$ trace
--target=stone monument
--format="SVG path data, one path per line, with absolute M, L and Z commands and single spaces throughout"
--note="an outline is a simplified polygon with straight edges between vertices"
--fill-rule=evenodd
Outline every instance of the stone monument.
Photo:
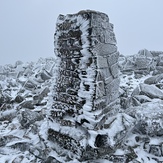
M 119 75 L 118 62 L 119 52 L 117 51 L 116 40 L 113 30 L 113 24 L 110 23 L 107 15 L 103 13 L 89 10 L 77 12 L 77 14 L 59 15 L 56 26 L 56 31 L 54 35 L 55 54 L 59 60 L 58 65 L 58 76 L 57 76 L 53 95 L 54 103 L 51 110 L 51 116 L 54 122 L 54 127 L 48 130 L 48 139 L 52 141 L 59 146 L 59 148 L 70 151 L 70 153 L 76 154 L 77 157 L 86 159 L 90 157 L 95 157 L 96 153 L 95 150 L 102 149 L 111 150 L 111 145 L 109 144 L 108 127 L 110 122 L 108 122 L 109 118 L 118 112 L 119 104 L 119 82 L 120 84 Z M 90 152 L 89 156 L 86 155 Z

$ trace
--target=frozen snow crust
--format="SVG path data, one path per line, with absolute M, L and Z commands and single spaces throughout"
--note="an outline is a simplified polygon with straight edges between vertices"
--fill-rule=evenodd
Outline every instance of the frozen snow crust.
M 0 162 L 19 163 L 50 163 L 54 162 L 59 163 L 70 162 L 76 163 L 80 162 L 87 163 L 91 162 L 102 163 L 155 162 L 163 162 L 163 145 L 162 141 L 163 131 L 163 101 L 162 103 L 163 95 L 162 87 L 163 71 L 162 67 L 163 65 L 163 52 L 151 51 L 144 49 L 134 55 L 126 57 L 118 53 L 116 47 L 116 42 L 112 27 L 106 14 L 93 11 L 82 11 L 77 14 L 58 17 L 55 38 L 56 57 L 43 59 L 41 58 L 35 63 L 22 63 L 20 60 L 13 65 L 0 66 Z M 64 40 L 69 40 L 69 34 L 64 38 L 60 35 L 67 33 L 64 28 L 69 26 L 60 26 L 64 22 L 70 20 L 75 21 L 76 17 L 81 30 L 81 32 L 73 34 L 70 42 Z M 96 15 L 96 25 L 102 19 L 94 34 L 89 32 L 91 26 L 87 15 Z M 120 77 L 120 82 L 112 89 L 117 91 L 114 97 L 110 99 L 110 94 L 106 94 L 107 86 L 114 81 L 119 80 Z M 74 50 L 79 49 L 80 53 L 73 52 L 71 57 L 63 56 L 67 52 L 59 53 L 63 45 L 67 51 L 66 47 L 70 47 Z M 77 97 L 77 100 L 67 99 L 63 106 L 63 99 L 57 97 L 58 92 L 65 92 L 69 95 Z M 112 64 L 118 65 L 120 70 L 111 67 Z M 76 95 L 73 87 L 76 83 L 77 93 Z M 114 45 L 112 49 L 110 45 L 104 46 L 103 43 Z M 104 34 L 102 32 L 109 32 L 111 35 Z M 75 40 L 76 34 L 81 37 Z M 65 79 L 69 76 L 70 83 Z M 85 102 L 78 103 L 85 98 Z M 62 32 L 57 32 L 62 27 Z M 112 76 L 109 80 L 107 75 Z M 97 102 L 100 104 L 94 107 Z M 81 41 L 78 45 L 78 39 Z M 116 73 L 112 72 L 116 69 Z M 59 78 L 63 78 L 61 82 Z M 87 82 L 84 86 L 83 82 Z M 76 26 L 72 27 L 76 29 L 77 32 Z M 95 43 L 92 39 L 95 38 Z M 63 86 L 72 83 L 74 84 Z M 77 84 L 79 80 L 79 87 Z M 106 105 L 110 107 L 103 107 Z M 104 29 L 110 29 L 105 31 Z

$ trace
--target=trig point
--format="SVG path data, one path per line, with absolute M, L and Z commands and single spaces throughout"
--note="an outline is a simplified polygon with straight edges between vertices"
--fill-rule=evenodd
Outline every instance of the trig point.
M 113 30 L 113 24 L 110 23 L 107 15 L 103 13 L 89 10 L 85 10 L 77 13 L 78 14 L 59 15 L 56 25 L 56 31 L 54 35 L 55 55 L 59 58 L 58 67 L 58 75 L 56 79 L 54 94 L 54 103 L 52 107 L 51 115 L 54 121 L 54 128 L 48 130 L 50 140 L 51 140 L 66 150 L 69 150 L 77 155 L 77 157 L 82 158 L 96 157 L 94 150 L 106 149 L 103 154 L 111 149 L 112 144 L 109 144 L 109 136 L 107 131 L 109 126 L 107 123 L 110 117 L 114 115 L 118 112 L 119 102 L 119 75 L 118 62 L 119 52 L 117 51 L 116 40 Z M 89 150 L 89 155 L 86 151 Z

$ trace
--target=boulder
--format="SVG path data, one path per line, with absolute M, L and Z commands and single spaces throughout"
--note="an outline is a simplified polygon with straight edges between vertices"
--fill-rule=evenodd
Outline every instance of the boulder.
M 141 57 L 149 58 L 153 58 L 153 56 L 151 52 L 146 49 L 143 49 L 138 51 L 138 56 Z
M 27 80 L 27 82 L 25 82 L 24 87 L 29 90 L 32 90 L 36 88 L 37 87 L 37 83 L 35 83 L 31 80 Z
M 121 70 L 124 74 L 124 72 L 128 74 L 132 74 L 133 70 L 134 72 L 135 66 L 134 57 L 132 56 L 127 56 L 126 58 L 126 62 L 125 62 L 122 70 Z
M 20 95 L 17 95 L 14 100 L 16 103 L 20 103 L 26 99 Z
M 163 54 L 160 54 L 158 59 L 158 63 L 157 66 L 163 66 Z
M 136 118 L 136 124 L 133 129 L 133 132 L 138 134 L 147 135 L 152 136 L 150 137 L 157 136 L 163 136 L 163 121 L 162 117 L 163 115 L 162 100 L 155 102 L 150 102 L 142 104 L 141 106 L 133 107 L 127 110 L 128 114 L 131 116 Z
M 134 95 L 136 96 L 132 96 L 139 101 L 141 103 L 151 102 L 152 101 L 151 98 L 150 98 L 145 95 Z
M 28 100 L 30 101 L 25 101 L 20 104 L 19 107 L 31 109 L 34 109 L 34 103 L 33 102 L 35 101 L 32 100 Z
M 0 115 L 0 121 L 6 121 L 10 122 L 15 118 L 17 114 L 17 110 L 15 109 L 8 109 L 5 107 L 6 110 L 5 111 L 3 110 Z
M 132 93 L 132 96 L 139 95 L 145 95 L 152 99 L 155 98 L 163 99 L 163 94 L 162 90 L 161 90 L 157 87 L 154 85 L 150 85 L 142 83 L 140 83 L 138 87 L 136 87 Z
M 163 79 L 163 73 L 161 74 L 150 77 L 145 80 L 144 81 L 145 84 L 149 84 L 149 85 L 153 84 L 157 84 L 159 82 Z
M 154 70 L 152 75 L 156 75 L 161 74 L 163 73 L 163 66 L 156 66 L 155 70 Z
M 7 89 L 0 92 L 0 106 L 2 106 L 4 104 L 11 104 L 12 102 L 11 89 Z
M 24 109 L 26 110 L 21 110 L 19 114 L 19 121 L 22 127 L 25 128 L 29 128 L 29 126 L 33 124 L 37 121 L 43 120 L 44 117 L 43 116 L 41 113 L 33 112 L 35 111 L 31 111 L 28 109 Z
M 45 70 L 41 72 L 40 75 L 40 76 L 43 81 L 48 80 L 52 77 L 50 73 Z
M 125 65 L 127 60 L 125 56 L 121 55 L 120 54 L 118 61 L 119 67 L 121 71 L 123 70 L 124 66 Z

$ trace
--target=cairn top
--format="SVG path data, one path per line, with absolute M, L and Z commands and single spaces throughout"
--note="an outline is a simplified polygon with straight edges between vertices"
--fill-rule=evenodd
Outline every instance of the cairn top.
M 85 13 L 83 14 L 88 13 L 101 14 L 103 14 L 108 15 L 106 14 L 105 13 L 93 10 L 82 10 L 80 11 L 76 14 L 81 14 Z
M 89 14 L 87 15 L 96 14 L 101 15 L 107 18 L 108 19 L 109 18 L 108 15 L 102 12 L 93 10 L 82 10 L 77 13 L 73 14 L 65 14 L 67 15 L 60 14 L 59 17 L 65 17 L 63 16 L 74 17 L 75 16 Z M 87 18 L 89 18 L 88 16 Z

